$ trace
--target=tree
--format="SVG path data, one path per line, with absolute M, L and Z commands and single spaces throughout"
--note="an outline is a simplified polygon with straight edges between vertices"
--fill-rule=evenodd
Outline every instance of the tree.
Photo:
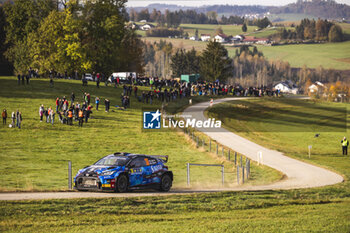
M 4 55 L 5 51 L 8 49 L 8 45 L 6 43 L 6 33 L 5 29 L 6 23 L 6 18 L 5 13 L 0 3 L 0 75 L 11 75 L 13 71 L 13 69 L 12 64 L 8 61 Z
M 330 42 L 339 42 L 343 41 L 343 33 L 342 28 L 338 25 L 333 25 L 330 29 L 328 36 Z
M 270 20 L 266 17 L 265 17 L 262 19 L 257 20 L 256 27 L 257 25 L 259 29 L 262 29 L 268 27 L 270 24 L 271 26 L 271 24 Z
M 200 73 L 203 78 L 208 81 L 217 81 L 215 80 L 225 81 L 232 73 L 232 60 L 228 57 L 228 53 L 224 46 L 219 43 L 214 41 L 210 41 L 207 45 L 206 49 L 204 50 L 200 59 Z
M 247 32 L 247 26 L 245 22 L 242 27 L 242 31 L 245 32 Z
M 5 54 L 6 58 L 15 65 L 16 72 L 22 69 L 20 64 L 25 64 L 29 62 L 28 60 L 29 58 L 27 53 L 25 59 L 23 56 L 23 61 L 15 61 L 15 59 L 22 59 L 19 57 L 26 49 L 23 47 L 27 45 L 27 37 L 30 33 L 35 32 L 39 25 L 42 20 L 48 16 L 51 11 L 55 9 L 55 3 L 51 0 L 17 0 L 12 3 L 9 1 L 5 3 L 3 7 L 6 17 L 6 21 L 7 23 L 5 28 L 6 32 L 6 43 L 8 48 Z M 15 48 L 15 46 L 20 46 L 19 48 Z
M 223 34 L 224 33 L 221 27 L 217 27 L 219 28 L 216 28 L 215 33 L 216 35 L 221 34 Z

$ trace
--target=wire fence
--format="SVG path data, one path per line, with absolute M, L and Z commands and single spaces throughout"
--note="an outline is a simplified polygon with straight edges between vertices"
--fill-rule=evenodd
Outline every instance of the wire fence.
M 233 171 L 236 175 L 236 182 L 240 185 L 246 183 L 249 179 L 251 175 L 251 160 L 243 155 L 236 152 L 231 149 L 226 147 L 204 134 L 199 132 L 194 129 L 188 128 L 184 128 L 184 132 L 195 144 L 197 148 L 202 148 L 210 153 L 214 153 L 219 159 L 223 159 L 228 162 L 232 163 L 232 167 Z M 188 174 L 189 172 L 189 168 L 187 168 Z M 224 172 L 223 172 L 223 181 L 224 179 Z M 225 172 L 226 174 L 231 172 Z

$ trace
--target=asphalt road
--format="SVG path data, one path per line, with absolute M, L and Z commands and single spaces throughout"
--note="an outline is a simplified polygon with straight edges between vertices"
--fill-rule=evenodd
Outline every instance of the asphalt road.
M 198 130 L 204 133 L 221 144 L 253 160 L 258 161 L 258 152 L 262 152 L 262 163 L 285 174 L 286 178 L 278 182 L 268 185 L 250 187 L 255 190 L 264 189 L 292 189 L 317 187 L 336 184 L 343 181 L 343 177 L 340 175 L 329 170 L 312 165 L 286 156 L 282 153 L 277 151 L 268 149 L 244 138 L 225 129 L 221 129 L 220 132 L 210 131 L 198 128 Z M 204 102 L 189 107 L 184 111 L 184 115 L 192 115 L 192 118 L 205 120 L 204 111 L 210 106 L 210 102 Z M 215 100 L 214 104 L 241 99 L 243 98 L 232 97 L 223 99 Z
M 286 178 L 278 182 L 266 185 L 252 186 L 237 186 L 236 188 L 218 189 L 209 189 L 203 190 L 173 189 L 170 193 L 152 192 L 113 193 L 91 192 L 29 192 L 7 193 L 0 193 L 0 200 L 20 200 L 43 199 L 57 199 L 80 198 L 106 198 L 117 197 L 121 198 L 147 196 L 185 195 L 186 194 L 226 191 L 261 190 L 269 190 L 307 188 L 317 187 L 336 184 L 343 181 L 343 177 L 331 171 L 294 159 L 287 157 L 280 152 L 268 149 L 222 128 L 219 132 L 198 129 L 221 144 L 244 155 L 252 160 L 257 161 L 257 156 L 258 152 L 262 152 L 262 163 L 283 173 Z M 198 120 L 206 120 L 204 113 L 205 109 L 209 107 L 210 102 L 204 102 L 189 107 L 184 111 L 184 115 L 189 115 Z M 233 97 L 217 100 L 213 104 L 223 103 L 221 102 L 236 100 L 237 98 Z

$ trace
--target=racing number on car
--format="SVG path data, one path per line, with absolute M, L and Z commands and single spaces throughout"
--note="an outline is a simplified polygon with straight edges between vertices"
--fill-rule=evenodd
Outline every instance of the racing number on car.
M 140 168 L 132 168 L 134 169 L 130 169 L 130 173 L 135 174 L 141 174 L 142 173 L 142 169 Z

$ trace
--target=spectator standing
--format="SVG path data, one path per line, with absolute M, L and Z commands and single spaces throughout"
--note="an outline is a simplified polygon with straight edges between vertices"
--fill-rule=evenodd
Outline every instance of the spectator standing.
M 73 114 L 72 109 L 69 109 L 68 114 L 68 125 L 73 125 Z
M 54 124 L 55 112 L 52 110 L 51 110 L 50 115 L 50 119 L 52 126 Z
M 83 126 L 83 122 L 84 114 L 82 110 L 79 110 L 79 126 L 82 127 Z
M 21 127 L 22 118 L 21 111 L 20 113 L 18 109 L 16 115 L 17 126 L 20 130 Z
M 18 81 L 18 85 L 20 85 L 21 75 L 19 73 L 17 76 Z
M 12 112 L 11 117 L 12 120 L 11 125 L 12 127 L 16 127 L 15 126 L 16 115 L 15 112 Z
M 44 113 L 44 107 L 42 104 L 39 108 L 39 110 L 40 122 L 42 122 Z
M 50 78 L 50 87 L 54 87 L 54 83 L 53 78 Z
M 7 114 L 7 110 L 5 108 L 2 113 L 3 125 L 6 125 Z
M 49 123 L 49 110 L 47 107 L 45 111 L 44 109 L 44 114 L 46 118 L 46 123 Z
M 109 111 L 108 104 L 109 100 L 107 99 L 106 98 L 104 102 L 105 106 L 105 112 L 108 112 Z
M 343 155 L 347 155 L 348 153 L 347 154 L 349 143 L 349 142 L 346 138 L 345 136 L 341 142 L 342 146 L 342 149 Z
M 21 78 L 23 86 L 24 84 L 25 86 L 25 75 L 22 75 Z
M 58 97 L 56 99 L 56 103 L 55 101 L 56 105 L 56 112 L 58 112 L 59 107 L 59 103 L 60 101 Z
M 96 109 L 98 112 L 98 109 L 100 101 L 99 97 L 96 97 L 95 99 Z

